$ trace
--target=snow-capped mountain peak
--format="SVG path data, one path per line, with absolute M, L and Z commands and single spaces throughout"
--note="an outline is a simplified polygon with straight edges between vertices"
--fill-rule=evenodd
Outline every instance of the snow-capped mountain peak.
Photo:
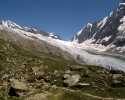
M 91 23 L 87 23 L 87 25 L 82 28 L 82 29 L 75 34 L 78 36 L 79 36 L 85 28 L 90 28 L 91 31 L 91 29 L 93 24 Z
M 2 20 L 1 22 L 1 26 L 8 28 L 16 29 L 20 29 L 26 31 L 30 31 L 37 32 L 39 31 L 35 28 L 31 27 L 21 26 L 17 24 L 15 24 L 17 23 L 9 20 Z

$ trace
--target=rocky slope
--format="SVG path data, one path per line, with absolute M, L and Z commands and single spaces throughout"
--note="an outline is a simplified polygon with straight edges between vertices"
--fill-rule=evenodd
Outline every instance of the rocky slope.
M 29 51 L 29 50 L 18 45 L 9 40 L 5 40 L 1 38 L 0 41 L 0 100 L 65 100 L 102 100 L 100 99 L 109 100 L 119 99 L 125 98 L 124 94 L 125 90 L 125 75 L 124 73 L 120 71 L 110 70 L 110 71 L 100 67 L 96 66 L 83 65 L 79 64 L 72 59 L 68 60 L 64 59 L 64 57 L 62 56 L 44 53 L 44 52 L 40 54 L 35 51 Z
M 83 28 L 74 36 L 74 40 L 72 41 L 75 41 L 79 43 L 95 44 L 97 47 L 97 45 L 99 46 L 110 47 L 107 49 L 113 49 L 114 51 L 125 52 L 125 23 L 125 1 L 123 0 L 119 5 L 119 7 L 117 9 L 110 13 L 110 15 L 105 17 L 101 20 L 97 21 L 93 23 L 89 23 Z

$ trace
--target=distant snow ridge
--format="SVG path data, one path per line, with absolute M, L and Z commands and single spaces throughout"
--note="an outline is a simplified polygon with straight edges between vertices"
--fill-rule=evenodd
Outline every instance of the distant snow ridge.
M 22 31 L 26 32 L 30 32 L 35 34 L 39 34 L 49 37 L 56 39 L 60 39 L 60 37 L 54 33 L 51 33 L 47 32 L 49 33 L 42 31 L 41 31 L 36 28 L 30 27 L 32 28 L 29 27 L 21 26 L 17 24 L 16 23 L 9 20 L 2 20 L 0 23 L 0 29 L 3 30 L 1 29 L 8 31 L 16 31 L 14 32 L 19 31 L 17 32 L 21 31 L 22 33 Z

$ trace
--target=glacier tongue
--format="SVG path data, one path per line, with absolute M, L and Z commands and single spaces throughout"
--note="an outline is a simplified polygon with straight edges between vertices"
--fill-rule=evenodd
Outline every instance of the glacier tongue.
M 47 39 L 49 40 L 45 39 L 41 39 L 51 44 L 52 45 L 59 47 L 63 50 L 69 52 L 76 60 L 78 56 L 80 60 L 80 61 L 87 64 L 101 66 L 109 69 L 113 69 L 125 71 L 125 68 L 124 64 L 125 66 L 125 61 L 121 59 L 116 58 L 111 56 L 105 55 L 106 56 L 102 55 L 98 55 L 90 53 L 85 50 L 78 45 L 80 44 L 74 44 L 74 43 L 69 41 L 65 41 L 53 39 Z

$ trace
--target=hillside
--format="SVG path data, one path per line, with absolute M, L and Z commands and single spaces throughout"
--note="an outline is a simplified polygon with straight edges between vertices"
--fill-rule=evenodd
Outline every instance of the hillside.
M 23 48 L 15 42 L 1 38 L 0 39 L 0 74 L 1 72 L 0 79 L 0 99 L 3 100 L 57 100 L 91 100 L 98 100 L 102 99 L 109 100 L 109 99 L 114 100 L 111 98 L 125 98 L 124 94 L 125 90 L 125 75 L 123 72 L 119 71 L 110 71 L 100 67 L 96 66 L 83 65 L 76 63 L 73 59 L 67 60 L 62 56 L 58 55 L 54 55 L 50 53 L 49 54 L 45 52 L 39 53 L 32 51 L 28 48 Z M 8 34 L 4 32 L 0 34 Z

